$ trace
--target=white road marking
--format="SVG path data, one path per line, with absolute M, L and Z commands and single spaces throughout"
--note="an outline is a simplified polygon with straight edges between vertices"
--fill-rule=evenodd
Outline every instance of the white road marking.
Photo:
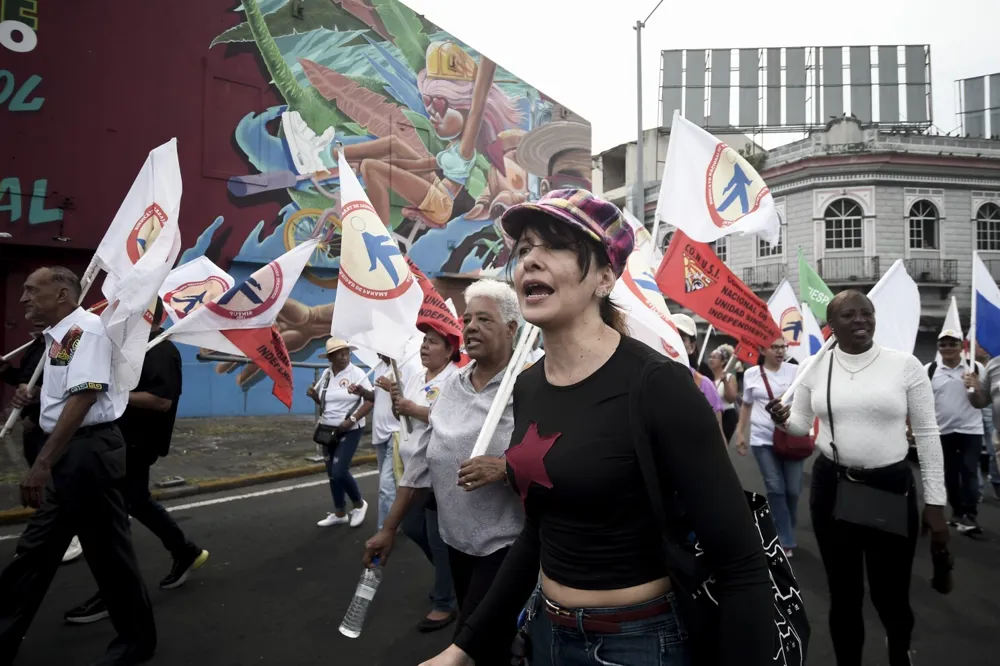
M 327 479 L 318 480 L 253 492 L 216 498 L 168 507 L 165 507 L 168 512 L 182 511 L 236 501 L 292 491 L 327 484 Z M 378 475 L 378 469 L 353 474 L 355 479 Z M 7 535 L 0 535 L 0 541 L 10 540 L 19 538 L 20 533 Z

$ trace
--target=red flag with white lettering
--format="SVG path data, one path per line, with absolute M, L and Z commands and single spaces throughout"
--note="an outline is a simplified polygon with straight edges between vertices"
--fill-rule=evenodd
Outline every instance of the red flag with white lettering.
M 746 363 L 756 363 L 759 358 L 759 348 L 768 346 L 783 335 L 770 314 L 767 304 L 754 294 L 718 257 L 707 244 L 693 241 L 678 229 L 674 234 L 670 245 L 656 274 L 656 282 L 663 295 L 704 318 L 718 330 L 737 339 L 737 356 Z
M 457 337 L 460 345 L 462 338 L 462 327 L 434 286 L 433 282 L 424 274 L 410 258 L 406 257 L 407 262 L 413 275 L 423 291 L 423 301 L 417 317 L 417 327 L 419 328 L 424 325 L 429 326 L 443 335 Z

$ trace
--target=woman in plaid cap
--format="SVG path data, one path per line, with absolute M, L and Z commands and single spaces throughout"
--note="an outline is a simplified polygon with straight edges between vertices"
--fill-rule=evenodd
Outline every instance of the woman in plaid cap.
M 532 666 L 578 666 L 606 663 L 659 666 L 694 663 L 683 618 L 677 611 L 658 524 L 634 446 L 634 428 L 644 428 L 651 445 L 664 504 L 678 498 L 715 571 L 721 616 L 718 663 L 754 666 L 772 663 L 773 601 L 767 565 L 740 483 L 729 460 L 711 407 L 693 382 L 689 370 L 628 336 L 623 315 L 609 297 L 633 247 L 633 232 L 616 207 L 584 190 L 555 190 L 538 201 L 514 206 L 502 216 L 503 229 L 514 240 L 513 278 L 524 318 L 542 329 L 547 354 L 519 376 L 514 391 L 514 430 L 506 456 L 508 481 L 525 505 L 526 523 L 485 598 L 446 651 L 426 664 L 456 666 L 487 658 L 488 637 L 531 598 L 521 643 Z M 629 393 L 635 379 L 640 387 L 634 404 Z M 533 594 L 541 567 L 540 593 Z

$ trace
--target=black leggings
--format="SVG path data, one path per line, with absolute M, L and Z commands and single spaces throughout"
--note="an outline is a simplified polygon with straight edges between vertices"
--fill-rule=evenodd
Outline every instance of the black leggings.
M 821 454 L 816 461 L 813 470 L 810 505 L 813 525 L 828 580 L 830 599 L 829 625 L 838 666 L 861 666 L 864 637 L 864 622 L 862 612 L 866 570 L 871 600 L 884 626 L 888 641 L 890 666 L 910 666 L 908 654 L 914 622 L 909 596 L 912 567 L 918 534 L 918 514 L 912 470 L 906 462 L 881 469 L 879 474 L 893 486 L 909 488 L 909 515 L 908 536 L 904 537 L 835 520 L 833 516 L 837 483 L 837 469 L 833 462 Z
M 510 548 L 503 548 L 489 555 L 479 557 L 463 553 L 449 546 L 449 558 L 454 586 L 459 608 L 459 615 L 456 623 L 455 636 L 459 634 L 465 623 L 473 614 L 488 592 Z M 490 646 L 483 651 L 486 656 L 476 659 L 476 666 L 509 666 L 511 659 L 511 646 L 517 630 L 517 616 L 505 619 L 502 625 L 493 627 L 489 638 Z
M 722 412 L 722 424 L 723 430 L 726 440 L 726 446 L 728 447 L 732 439 L 737 427 L 739 419 L 738 410 L 737 408 L 731 408 Z

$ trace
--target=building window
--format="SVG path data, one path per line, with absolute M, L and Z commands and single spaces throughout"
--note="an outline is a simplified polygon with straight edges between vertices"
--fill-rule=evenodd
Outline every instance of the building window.
M 825 211 L 825 249 L 830 250 L 850 250 L 863 248 L 863 213 L 860 205 L 849 199 L 839 199 L 830 204 Z
M 661 244 L 661 249 L 664 254 L 669 247 L 673 236 L 675 232 L 671 230 L 666 232 L 663 237 L 663 240 Z
M 982 205 L 977 212 L 976 219 L 977 250 L 984 251 L 1000 251 L 1000 204 L 989 202 Z
M 709 244 L 710 246 L 723 263 L 728 263 L 728 237 L 723 237 Z
M 908 216 L 908 231 L 909 245 L 910 249 L 927 250 L 934 250 L 939 249 L 938 240 L 938 228 L 939 216 L 936 206 L 931 202 L 924 200 L 918 200 L 911 206 Z
M 777 242 L 772 245 L 758 235 L 757 240 L 757 258 L 765 258 L 774 257 L 783 255 L 783 245 L 785 226 L 782 224 L 779 229 L 779 236 Z

